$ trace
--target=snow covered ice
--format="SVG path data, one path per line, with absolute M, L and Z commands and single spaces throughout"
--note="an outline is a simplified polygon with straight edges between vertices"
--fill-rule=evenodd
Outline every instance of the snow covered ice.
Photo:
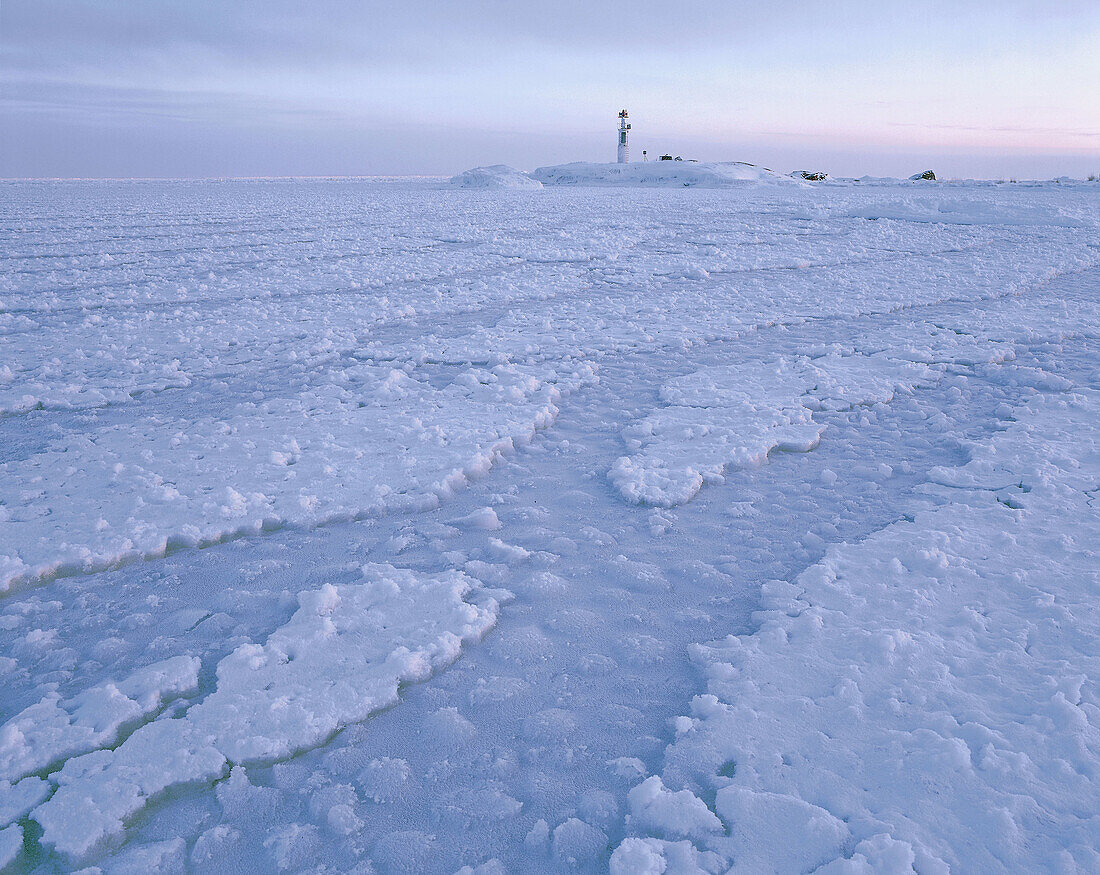
M 517 170 L 496 164 L 443 180 L 0 183 L 0 869 L 48 873 L 94 867 L 103 872 L 893 872 L 1100 871 L 1100 186 L 1094 183 L 1019 184 L 830 180 L 813 184 L 747 165 L 656 162 Z

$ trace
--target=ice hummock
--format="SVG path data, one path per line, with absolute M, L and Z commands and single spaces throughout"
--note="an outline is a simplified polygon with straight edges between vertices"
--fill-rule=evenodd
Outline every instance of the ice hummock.
M 541 189 L 543 184 L 526 173 L 504 164 L 498 164 L 469 169 L 451 178 L 450 184 L 460 188 L 483 189 Z

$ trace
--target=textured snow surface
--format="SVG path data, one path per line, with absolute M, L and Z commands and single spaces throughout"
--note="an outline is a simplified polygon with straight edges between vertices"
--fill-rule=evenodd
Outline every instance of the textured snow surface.
M 94 866 L 104 872 L 900 872 L 1095 871 L 1100 869 L 1100 615 L 1100 437 L 1100 189 L 1091 184 L 796 183 L 744 165 L 655 163 L 541 168 L 541 192 L 495 187 L 519 171 L 484 167 L 481 180 L 4 183 L 0 209 L 0 822 L 0 867 L 42 874 Z
M 824 559 L 791 580 L 766 583 L 756 633 L 697 646 L 693 654 L 708 678 L 708 692 L 693 700 L 684 735 L 667 752 L 666 769 L 701 774 L 710 766 L 714 808 L 723 821 L 707 835 L 684 812 L 706 808 L 692 794 L 657 817 L 631 796 L 633 827 L 659 835 L 695 836 L 739 870 L 876 871 L 886 866 L 871 854 L 888 851 L 904 871 L 1050 871 L 1099 867 L 1100 805 L 1099 653 L 1100 517 L 1092 503 L 1100 484 L 1100 394 L 1090 389 L 1053 399 L 1040 396 L 1013 410 L 1013 424 L 973 450 L 966 466 L 934 469 L 931 482 L 946 484 L 945 504 L 884 528 L 858 544 L 831 546 Z

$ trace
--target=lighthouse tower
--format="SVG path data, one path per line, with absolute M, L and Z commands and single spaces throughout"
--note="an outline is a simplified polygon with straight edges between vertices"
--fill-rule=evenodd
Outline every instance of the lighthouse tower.
M 629 163 L 628 132 L 632 126 L 627 123 L 628 113 L 624 108 L 618 115 L 619 119 L 618 138 L 618 144 L 617 163 L 622 164 Z

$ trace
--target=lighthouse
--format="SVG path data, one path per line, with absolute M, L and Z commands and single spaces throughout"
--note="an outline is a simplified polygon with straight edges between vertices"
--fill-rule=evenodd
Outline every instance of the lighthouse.
M 622 164 L 629 163 L 628 133 L 632 125 L 627 123 L 628 113 L 624 108 L 618 115 L 619 119 L 618 138 L 618 144 L 617 163 Z

